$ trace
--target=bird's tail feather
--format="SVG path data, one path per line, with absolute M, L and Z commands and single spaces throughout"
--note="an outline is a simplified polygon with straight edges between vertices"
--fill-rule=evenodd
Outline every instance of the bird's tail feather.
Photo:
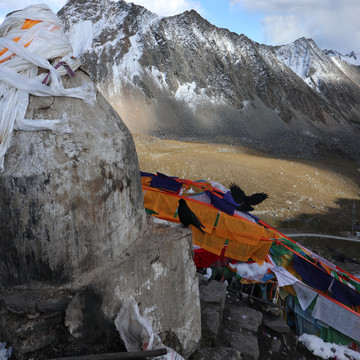
M 202 224 L 198 225 L 196 224 L 192 224 L 192 226 L 193 226 L 199 230 L 202 234 L 206 234 L 205 233 L 202 228 L 202 227 L 205 228 Z

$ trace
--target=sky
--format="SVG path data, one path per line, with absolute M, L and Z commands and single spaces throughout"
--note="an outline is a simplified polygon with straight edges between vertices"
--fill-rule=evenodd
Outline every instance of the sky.
M 300 37 L 312 38 L 321 49 L 329 49 L 338 51 L 344 55 L 351 51 L 360 52 L 360 21 L 358 20 L 360 12 L 360 0 L 133 0 L 132 2 L 145 7 L 149 10 L 161 16 L 171 16 L 193 8 L 203 17 L 216 26 L 226 28 L 238 34 L 243 34 L 253 40 L 262 44 L 275 45 L 281 45 L 291 43 Z M 0 23 L 8 12 L 26 7 L 32 3 L 46 3 L 55 13 L 65 4 L 67 0 L 0 0 Z

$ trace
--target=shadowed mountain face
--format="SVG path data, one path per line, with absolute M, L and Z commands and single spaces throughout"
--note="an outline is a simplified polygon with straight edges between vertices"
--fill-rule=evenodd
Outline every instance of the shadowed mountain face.
M 360 148 L 358 141 L 360 134 L 360 68 L 344 62 L 337 56 L 331 57 L 322 52 L 311 39 L 300 39 L 286 46 L 274 47 L 259 44 L 244 36 L 213 26 L 193 10 L 176 16 L 161 18 L 142 7 L 122 1 L 115 2 L 107 0 L 70 0 L 58 14 L 64 21 L 76 55 L 80 57 L 83 65 L 107 99 L 118 112 L 133 133 L 146 133 L 160 137 L 211 142 L 223 142 L 250 147 L 276 154 L 304 157 L 316 157 L 331 154 L 360 161 Z

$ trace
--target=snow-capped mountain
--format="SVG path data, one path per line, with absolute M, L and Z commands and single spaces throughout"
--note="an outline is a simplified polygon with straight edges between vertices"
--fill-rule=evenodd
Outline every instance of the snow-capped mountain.
M 133 132 L 144 132 L 157 136 L 216 142 L 225 142 L 253 147 L 271 152 L 291 155 L 314 156 L 332 151 L 347 157 L 360 159 L 360 147 L 358 143 L 360 132 L 360 68 L 350 65 L 338 56 L 330 56 L 320 50 L 312 40 L 302 38 L 289 45 L 274 47 L 259 44 L 242 35 L 215 27 L 193 10 L 175 16 L 162 18 L 141 7 L 121 0 L 117 2 L 109 0 L 70 0 L 58 14 L 63 20 L 74 49 L 74 54 L 78 56 L 98 87 Z
M 328 50 L 326 49 L 322 51 L 327 55 L 333 57 L 337 57 L 344 61 L 345 61 L 351 65 L 358 66 L 360 66 L 360 54 L 359 52 L 355 52 L 353 51 L 348 54 L 344 55 L 338 52 L 333 50 Z

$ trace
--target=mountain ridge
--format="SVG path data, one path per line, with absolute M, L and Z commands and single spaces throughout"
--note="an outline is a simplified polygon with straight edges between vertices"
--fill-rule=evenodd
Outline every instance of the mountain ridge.
M 346 54 L 345 55 L 335 50 L 325 49 L 322 51 L 327 55 L 333 57 L 337 57 L 351 65 L 360 66 L 360 52 L 351 51 L 350 53 Z
M 215 26 L 204 19 L 194 10 L 170 17 L 160 17 L 142 7 L 122 1 L 94 0 L 87 2 L 71 0 L 57 13 L 63 20 L 76 53 L 100 90 L 123 119 L 132 132 L 145 133 L 160 137 L 211 142 L 226 142 L 255 148 L 275 154 L 311 157 L 322 156 L 330 153 L 360 161 L 360 150 L 357 144 L 360 131 L 360 68 L 346 63 L 337 56 L 330 57 L 320 50 L 313 40 L 302 38 L 288 45 L 274 47 L 257 43 L 246 37 Z

